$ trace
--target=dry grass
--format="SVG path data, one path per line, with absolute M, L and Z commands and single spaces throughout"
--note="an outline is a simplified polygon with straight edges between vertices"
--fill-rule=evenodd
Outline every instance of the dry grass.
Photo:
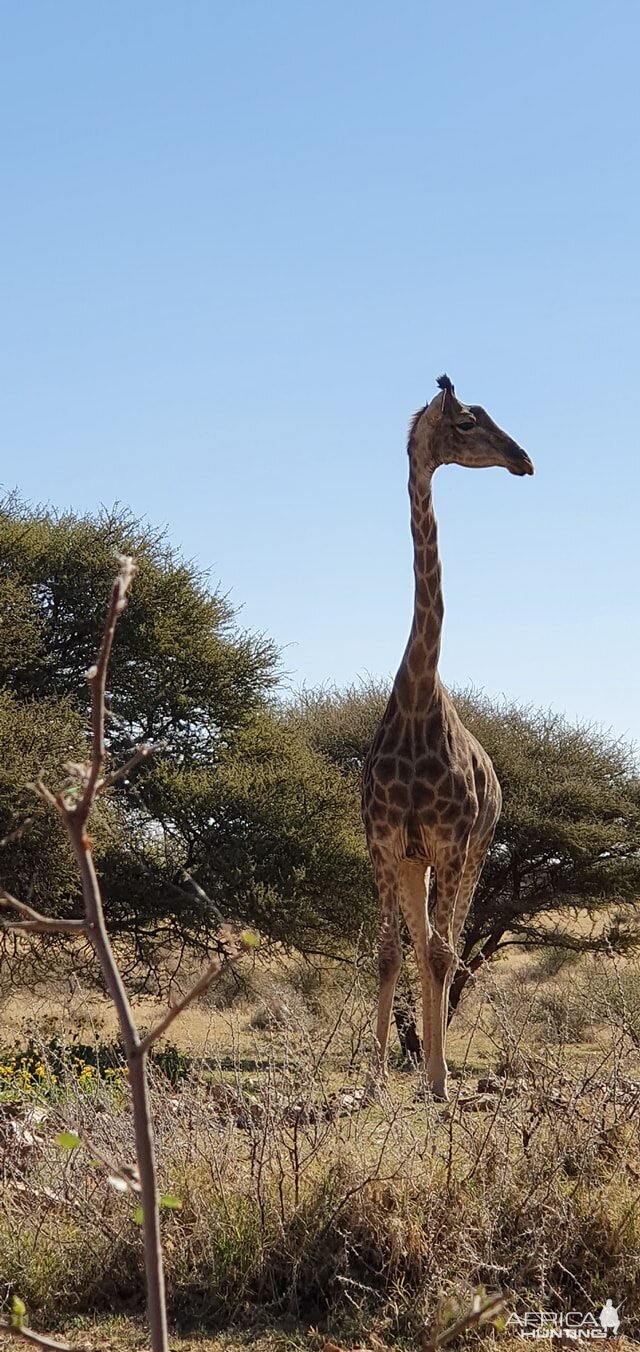
M 326 1338 L 319 1336 L 314 1338 L 307 1329 L 265 1328 L 257 1324 L 231 1334 L 228 1330 L 214 1335 L 199 1332 L 192 1337 L 170 1336 L 170 1352 L 246 1352 L 250 1348 L 255 1352 L 298 1352 L 312 1348 L 319 1352 L 326 1347 Z M 119 1316 L 107 1320 L 77 1319 L 66 1330 L 67 1339 L 87 1344 L 105 1352 L 140 1352 L 148 1347 L 148 1336 L 144 1322 L 136 1317 Z M 619 1347 L 616 1352 L 624 1352 Z
M 623 1306 L 626 1335 L 640 1332 L 639 978 L 635 970 L 592 959 L 550 975 L 531 960 L 490 973 L 457 1020 L 450 1058 L 456 1072 L 453 1103 L 445 1108 L 415 1094 L 416 1076 L 395 1069 L 382 1103 L 364 1110 L 356 1105 L 369 1043 L 372 992 L 355 977 L 320 983 L 291 967 L 259 973 L 260 991 L 238 995 L 230 1007 L 195 1010 L 182 1045 L 198 1054 L 187 1079 L 172 1087 L 156 1073 L 153 1096 L 163 1190 L 179 1196 L 182 1206 L 163 1215 L 170 1312 L 178 1347 L 241 1348 L 321 1347 L 325 1334 L 344 1346 L 419 1347 L 436 1320 L 451 1321 L 478 1289 L 503 1290 L 510 1307 L 597 1309 L 608 1295 Z M 71 1077 L 33 1118 L 33 1094 L 5 1109 L 4 1189 L 0 1219 L 0 1266 L 6 1295 L 19 1290 L 34 1322 L 53 1328 L 96 1325 L 97 1345 L 136 1347 L 140 1324 L 103 1323 L 118 1310 L 136 1314 L 142 1303 L 142 1249 L 132 1201 L 113 1189 L 98 1155 L 120 1166 L 133 1159 L 132 1127 L 126 1094 L 102 1080 L 85 1088 Z M 99 1004 L 79 997 L 64 1013 L 69 1030 L 84 1008 L 85 1026 L 103 1036 L 110 1031 Z M 62 1126 L 77 1131 L 87 1147 L 64 1153 L 54 1142 Z M 297 1001 L 291 1021 L 255 1014 Z M 490 1330 L 479 1336 L 497 1338 L 505 1352 L 511 1340 Z M 43 1028 L 43 1009 L 27 1015 Z
M 308 963 L 289 956 L 273 945 L 252 955 L 240 955 L 232 969 L 225 969 L 201 1002 L 185 1010 L 172 1029 L 172 1037 L 179 1049 L 192 1055 L 225 1055 L 241 1046 L 248 1053 L 256 1049 L 251 1027 L 302 1018 L 307 1026 L 327 1023 L 333 1003 L 352 982 L 349 965 Z M 39 972 L 39 981 L 21 981 L 20 963 L 7 965 L 7 978 L 0 985 L 0 1046 L 15 1037 L 57 1035 L 111 1041 L 118 1031 L 117 1018 L 111 1002 L 97 991 L 92 983 L 79 980 L 70 955 L 64 953 L 59 959 L 54 980 Z M 199 967 L 182 962 L 175 980 L 167 970 L 160 972 L 161 996 L 145 992 L 132 999 L 140 1027 L 153 1027 L 166 1008 L 167 987 L 178 997 L 199 973 Z

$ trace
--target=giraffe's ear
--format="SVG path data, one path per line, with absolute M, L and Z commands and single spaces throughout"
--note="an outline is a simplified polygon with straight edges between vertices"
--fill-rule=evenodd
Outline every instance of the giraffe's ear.
M 426 421 L 431 427 L 435 427 L 442 422 L 445 411 L 443 406 L 444 400 L 442 394 L 438 393 L 429 403 L 424 410 L 424 416 Z

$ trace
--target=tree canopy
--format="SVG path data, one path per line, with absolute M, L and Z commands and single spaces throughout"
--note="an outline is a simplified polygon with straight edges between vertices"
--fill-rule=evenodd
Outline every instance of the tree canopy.
M 83 721 L 67 698 L 46 697 L 39 701 L 22 702 L 9 691 L 0 689 L 0 838 L 9 837 L 0 852 L 0 880 L 8 890 L 45 910 L 64 910 L 69 897 L 76 894 L 77 874 L 60 821 L 54 813 L 45 811 L 29 785 L 41 775 L 54 783 L 59 779 L 61 766 L 84 755 Z
M 114 765 L 126 761 L 141 740 L 156 746 L 154 756 L 102 801 L 96 821 L 96 852 L 113 930 L 135 936 L 139 943 L 173 934 L 207 945 L 222 914 L 256 926 L 266 934 L 292 943 L 321 945 L 330 932 L 344 934 L 345 915 L 359 923 L 363 892 L 369 886 L 366 859 L 352 795 L 336 767 L 281 718 L 273 701 L 278 655 L 270 640 L 241 631 L 229 601 L 168 545 L 166 538 L 121 508 L 92 517 L 31 509 L 13 496 L 0 504 L 0 734 L 3 750 L 0 777 L 0 838 L 31 817 L 30 829 L 8 841 L 0 857 L 1 881 L 11 890 L 72 914 L 79 904 L 77 882 L 63 835 L 24 784 L 43 770 L 51 784 L 59 784 L 65 762 L 85 757 L 88 705 L 86 672 L 96 657 L 118 553 L 134 554 L 138 567 L 129 605 L 120 622 L 109 675 L 109 753 Z
M 126 751 L 138 740 L 162 741 L 172 759 L 202 755 L 209 759 L 239 726 L 244 724 L 276 680 L 277 653 L 271 641 L 239 632 L 230 603 L 195 566 L 181 559 L 168 543 L 163 531 L 155 531 L 123 508 L 83 517 L 30 508 L 13 496 L 0 503 L 0 687 L 12 691 L 21 701 L 67 696 L 83 714 L 87 708 L 86 673 L 98 649 L 117 553 L 128 553 L 136 558 L 137 574 L 129 605 L 120 623 L 109 676 L 111 748 Z

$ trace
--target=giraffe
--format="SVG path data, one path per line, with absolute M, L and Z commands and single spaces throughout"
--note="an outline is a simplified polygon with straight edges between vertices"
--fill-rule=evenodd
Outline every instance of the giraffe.
M 408 436 L 409 476 L 415 583 L 413 620 L 408 642 L 384 713 L 364 765 L 362 813 L 380 904 L 378 955 L 379 988 L 375 1051 L 369 1081 L 370 1093 L 384 1079 L 393 996 L 402 961 L 399 916 L 402 911 L 414 947 L 421 981 L 423 1020 L 423 1052 L 427 1082 L 435 1098 L 448 1099 L 445 1041 L 449 989 L 456 964 L 456 947 L 501 810 L 501 789 L 489 755 L 462 723 L 439 678 L 438 669 L 444 610 L 436 522 L 432 499 L 432 477 L 439 465 L 455 463 L 470 468 L 502 466 L 518 477 L 535 473 L 527 453 L 496 425 L 481 406 L 461 404 L 448 376 L 438 378 L 439 393 L 413 417 Z M 434 876 L 429 907 L 430 873 Z

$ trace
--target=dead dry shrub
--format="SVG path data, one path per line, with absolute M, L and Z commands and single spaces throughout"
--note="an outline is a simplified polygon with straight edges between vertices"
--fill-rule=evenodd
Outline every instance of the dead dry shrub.
M 255 1032 L 261 1070 L 246 1071 L 243 1057 L 194 1063 L 188 1077 L 172 1087 L 157 1069 L 151 1079 L 162 1191 L 179 1196 L 182 1208 L 162 1213 L 170 1314 L 179 1327 L 225 1327 L 273 1314 L 347 1330 L 362 1341 L 373 1333 L 389 1346 L 416 1345 L 444 1302 L 465 1310 L 473 1291 L 501 1289 L 511 1307 L 596 1309 L 608 1295 L 624 1301 L 625 1333 L 640 1330 L 639 1129 L 640 1084 L 637 1051 L 624 1019 L 612 1010 L 599 1053 L 579 1058 L 570 1043 L 541 1044 L 535 998 L 514 1008 L 488 972 L 481 992 L 460 1016 L 468 1036 L 449 1108 L 413 1093 L 407 1077 L 395 1077 L 381 1103 L 363 1110 L 357 1097 L 367 1047 L 353 1060 L 371 1011 L 355 980 L 320 1040 L 298 1024 Z M 44 1321 L 143 1303 L 142 1243 L 131 1200 L 114 1191 L 103 1168 L 91 1163 L 95 1150 L 123 1162 L 133 1159 L 132 1120 L 123 1097 L 105 1083 L 89 1092 L 76 1082 L 50 1104 L 18 1177 L 7 1182 L 0 1212 L 0 1265 L 9 1291 L 18 1278 L 34 1312 Z M 509 1073 L 477 1076 L 474 1049 L 479 1037 Z M 87 1148 L 63 1154 L 54 1143 L 62 1126 L 76 1130 Z

